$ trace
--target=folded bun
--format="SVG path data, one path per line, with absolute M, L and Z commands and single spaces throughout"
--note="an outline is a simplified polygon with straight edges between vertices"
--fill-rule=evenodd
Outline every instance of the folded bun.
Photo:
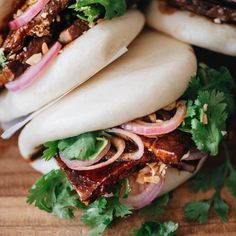
M 175 38 L 190 44 L 204 48 L 224 54 L 234 56 L 236 56 L 236 25 L 218 24 L 214 23 L 212 20 L 202 16 L 197 15 L 191 12 L 186 11 L 182 11 L 166 6 L 166 2 L 154 0 L 150 5 L 147 10 L 146 16 L 148 25 Z
M 186 44 L 154 31 L 145 31 L 134 41 L 130 47 L 128 52 L 115 62 L 106 68 L 89 81 L 78 88 L 58 102 L 40 114 L 24 128 L 19 138 L 19 147 L 23 157 L 28 158 L 36 151 L 39 146 L 48 141 L 56 140 L 74 136 L 90 131 L 101 130 L 119 125 L 125 122 L 144 116 L 164 107 L 179 98 L 185 91 L 191 78 L 196 72 L 197 67 L 196 62 L 196 58 L 191 47 Z
M 37 78 L 34 83 L 27 88 L 21 91 L 15 92 L 4 91 L 0 96 L 0 122 L 6 122 L 28 114 L 40 108 L 74 88 L 87 80 L 110 62 L 116 53 L 121 49 L 128 46 L 141 30 L 144 24 L 144 17 L 139 11 L 134 9 L 129 11 L 123 16 L 104 21 L 92 28 L 63 49 L 62 53 L 58 55 L 48 68 Z

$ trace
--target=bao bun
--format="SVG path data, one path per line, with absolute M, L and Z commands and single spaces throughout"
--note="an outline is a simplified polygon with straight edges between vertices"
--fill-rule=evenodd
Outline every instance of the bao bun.
M 195 74 L 197 68 L 195 56 L 191 47 L 188 45 L 153 31 L 144 31 L 132 44 L 128 52 L 115 62 L 106 68 L 92 79 L 72 92 L 61 100 L 56 104 L 43 112 L 26 126 L 23 130 L 19 138 L 19 146 L 22 156 L 27 159 L 45 142 L 74 136 L 85 132 L 104 129 L 116 126 L 128 121 L 151 113 L 165 106 L 179 98 L 187 88 L 191 76 Z M 191 177 L 195 174 L 171 168 L 167 169 L 167 176 L 165 185 L 163 189 L 162 194 L 175 188 Z M 58 168 L 57 162 L 53 159 L 46 163 L 42 158 L 31 162 L 32 167 L 45 174 L 51 170 Z M 203 161 L 201 161 L 198 166 L 196 172 L 201 166 Z
M 29 87 L 21 91 L 15 92 L 4 91 L 0 95 L 0 122 L 7 122 L 33 112 L 49 103 L 87 80 L 110 62 L 119 51 L 120 50 L 126 48 L 139 33 L 143 27 L 144 23 L 144 16 L 137 10 L 134 9 L 127 12 L 124 16 L 116 17 L 111 20 L 106 20 L 93 27 L 85 33 L 63 49 L 62 53 L 58 55 L 54 61 L 41 74 Z
M 148 25 L 154 28 L 175 38 L 190 44 L 204 48 L 224 54 L 234 56 L 236 56 L 236 25 L 219 24 L 215 23 L 210 19 L 206 17 L 200 16 L 188 11 L 181 11 L 171 7 L 167 6 L 164 1 L 160 1 L 154 0 L 150 5 L 147 10 L 147 21 Z

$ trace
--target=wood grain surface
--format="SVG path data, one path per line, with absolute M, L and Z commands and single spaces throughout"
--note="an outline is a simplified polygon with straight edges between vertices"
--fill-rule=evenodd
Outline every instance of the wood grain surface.
M 25 235 L 38 235 L 42 236 L 49 235 L 69 235 L 84 236 L 88 235 L 88 230 L 79 219 L 80 212 L 77 212 L 75 220 L 59 220 L 55 217 L 26 204 L 27 191 L 39 176 L 41 175 L 35 171 L 21 158 L 17 148 L 17 137 L 9 141 L 0 140 L 0 235 Z M 190 201 L 203 199 L 212 192 L 192 194 L 189 190 L 189 183 L 186 183 L 173 192 L 173 196 L 164 215 L 156 219 L 161 221 L 170 220 L 178 222 L 180 226 L 177 235 L 189 235 L 198 236 L 215 235 L 236 236 L 236 202 L 224 189 L 223 193 L 224 199 L 230 204 L 229 221 L 223 224 L 214 214 L 210 215 L 208 223 L 204 225 L 192 223 L 188 223 L 183 220 L 182 207 Z M 132 235 L 133 228 L 137 228 L 146 220 L 150 218 L 135 214 L 132 216 L 115 222 L 111 227 L 104 235 L 123 236 L 127 236 Z M 229 141 L 230 149 L 232 157 L 236 160 L 236 117 L 231 119 Z M 219 61 L 213 53 L 204 57 L 200 49 L 199 59 L 206 58 L 211 62 L 216 65 L 223 62 L 235 69 L 236 63 L 233 64 L 234 59 L 227 57 L 219 56 Z M 214 158 L 209 158 L 204 168 L 208 168 L 214 165 L 220 165 L 221 159 L 219 156 Z

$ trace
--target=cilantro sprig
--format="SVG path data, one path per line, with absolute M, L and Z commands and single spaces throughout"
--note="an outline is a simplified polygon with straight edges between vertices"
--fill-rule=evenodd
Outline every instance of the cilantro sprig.
M 116 16 L 120 16 L 124 14 L 126 10 L 126 4 L 125 0 L 76 0 L 76 3 L 69 8 L 71 8 L 75 10 L 77 14 L 77 17 L 90 23 L 93 23 L 100 18 L 109 19 L 111 19 Z
M 134 236 L 169 236 L 173 236 L 178 228 L 178 224 L 175 223 L 171 221 L 162 223 L 154 221 L 148 221 L 142 224 L 142 225 L 139 229 L 135 229 L 134 232 Z
M 210 155 L 214 156 L 218 154 L 219 145 L 226 132 L 226 122 L 229 115 L 233 110 L 234 104 L 234 100 L 233 96 L 235 89 L 235 83 L 230 73 L 227 68 L 223 67 L 217 70 L 210 68 L 203 64 L 200 63 L 198 75 L 192 78 L 192 79 L 187 90 L 182 98 L 187 100 L 187 113 L 183 122 L 179 130 L 190 133 L 194 142 L 199 150 L 208 152 Z
M 48 142 L 44 144 L 45 150 L 44 150 L 42 158 L 46 160 L 50 160 L 51 158 L 55 157 L 58 152 L 60 152 L 63 156 L 65 158 L 69 160 L 91 160 L 95 158 L 104 148 L 107 144 L 109 140 L 105 137 L 99 132 L 89 132 L 77 136 L 65 139 L 53 141 Z
M 98 199 L 88 206 L 86 206 L 80 201 L 79 196 L 73 189 L 73 188 L 62 171 L 60 170 L 55 170 L 41 177 L 32 187 L 29 191 L 29 195 L 27 201 L 28 204 L 33 204 L 40 209 L 53 214 L 57 216 L 62 219 L 69 219 L 74 217 L 73 210 L 78 209 L 82 209 L 84 212 L 81 217 L 81 218 L 85 225 L 89 226 L 91 228 L 90 235 L 94 236 L 99 234 L 103 232 L 111 223 L 114 219 L 119 217 L 122 218 L 131 214 L 133 209 L 129 206 L 123 205 L 120 201 L 120 193 L 122 188 L 124 187 L 127 193 L 126 186 L 121 183 L 116 185 L 112 191 L 113 196 L 108 198 L 104 197 L 99 197 Z
M 3 48 L 0 48 L 0 70 L 2 70 L 7 64 L 7 59 L 4 53 Z
M 184 218 L 188 221 L 197 221 L 201 224 L 206 223 L 208 219 L 209 212 L 212 210 L 215 212 L 222 221 L 227 221 L 228 217 L 227 215 L 229 210 L 229 206 L 223 199 L 221 195 L 222 190 L 225 185 L 228 191 L 236 198 L 236 170 L 233 166 L 231 162 L 228 149 L 224 142 L 225 159 L 226 157 L 225 162 L 218 167 L 206 172 L 201 172 L 194 177 L 191 184 L 191 188 L 193 192 L 203 191 L 204 192 L 211 188 L 215 190 L 214 194 L 208 199 L 187 203 L 184 208 Z
M 28 204 L 32 204 L 34 203 L 36 207 L 49 213 L 52 213 L 62 219 L 69 219 L 74 217 L 73 208 L 84 208 L 83 204 L 79 200 L 79 196 L 74 192 L 73 188 L 68 181 L 64 174 L 61 170 L 54 170 L 43 176 L 35 183 L 29 191 L 29 195 L 27 201 Z

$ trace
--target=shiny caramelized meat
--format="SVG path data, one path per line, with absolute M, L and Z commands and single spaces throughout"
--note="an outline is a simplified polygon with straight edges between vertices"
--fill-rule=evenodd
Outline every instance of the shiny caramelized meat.
M 76 20 L 73 24 L 62 32 L 61 33 L 59 37 L 59 41 L 63 44 L 67 44 L 71 42 L 75 39 L 82 35 L 83 33 L 89 29 L 89 27 L 87 23 L 81 20 Z
M 60 158 L 57 158 L 57 162 L 79 195 L 81 200 L 86 204 L 88 204 L 107 192 L 111 187 L 119 181 L 145 167 L 146 163 L 148 163 L 154 160 L 151 153 L 145 152 L 145 154 L 140 160 L 136 161 L 130 161 L 116 162 L 111 165 L 99 169 L 87 171 L 80 171 L 72 170 L 63 163 Z
M 147 147 L 143 156 L 140 160 L 134 161 L 118 161 L 108 166 L 99 169 L 87 171 L 80 171 L 72 170 L 63 163 L 60 158 L 57 158 L 58 163 L 78 193 L 80 197 L 81 201 L 87 204 L 94 200 L 98 197 L 109 191 L 109 188 L 122 179 L 129 176 L 143 168 L 148 163 L 158 161 L 162 161 L 169 164 L 173 163 L 177 163 L 181 158 L 188 150 L 187 148 L 189 143 L 192 143 L 188 140 L 190 139 L 186 134 L 176 131 L 165 135 L 157 140 L 148 138 L 144 142 L 145 146 Z M 128 142 L 127 143 L 126 152 L 135 150 L 135 146 Z M 152 147 L 152 151 L 149 151 L 148 143 Z
M 0 85 L 3 85 L 13 80 L 14 80 L 14 78 L 22 74 L 27 67 L 27 66 L 18 61 L 12 61 L 7 64 L 7 65 L 0 73 Z
M 142 140 L 144 144 L 145 148 L 154 153 L 157 158 L 161 161 L 166 164 L 175 164 L 180 162 L 180 160 L 184 154 L 188 152 L 189 148 L 194 145 L 193 144 L 191 139 L 188 135 L 176 130 L 176 131 L 170 133 L 162 136 L 163 137 L 153 138 L 141 137 Z
M 28 36 L 40 37 L 47 36 L 51 34 L 51 27 L 50 27 L 52 23 L 58 14 L 67 7 L 70 1 L 71 0 L 51 0 L 41 12 L 31 21 L 29 23 L 18 29 L 10 32 L 5 41 L 3 46 L 4 48 L 6 53 L 15 53 L 22 49 L 24 45 L 25 38 Z
M 207 1 L 199 0 L 167 0 L 167 1 L 169 5 L 177 7 L 183 10 L 187 10 L 195 13 L 199 15 L 202 15 L 208 17 L 212 19 L 219 19 L 221 23 L 222 22 L 231 23 L 236 23 L 236 3 L 232 1 L 226 1 L 206 0 Z

